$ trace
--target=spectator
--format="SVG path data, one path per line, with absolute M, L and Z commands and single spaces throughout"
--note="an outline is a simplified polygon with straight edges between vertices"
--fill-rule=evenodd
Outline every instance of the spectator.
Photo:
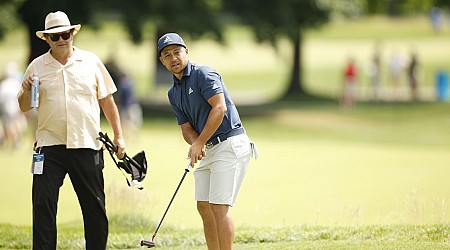
M 411 96 L 413 100 L 418 100 L 419 95 L 418 92 L 418 84 L 420 74 L 417 53 L 412 51 L 410 61 L 407 69 L 407 73 L 408 77 L 409 85 L 411 92 Z
M 343 88 L 341 96 L 340 101 L 341 106 L 346 107 L 352 107 L 356 105 L 357 93 L 357 78 L 358 72 L 355 61 L 353 58 L 349 58 L 347 63 L 344 69 L 343 80 Z
M 14 62 L 9 62 L 5 70 L 4 77 L 0 84 L 0 111 L 4 138 L 3 142 L 5 146 L 7 145 L 11 146 L 15 148 L 19 146 L 22 138 L 22 134 L 26 126 L 26 121 L 25 116 L 21 112 L 17 100 L 17 93 L 21 87 L 21 83 L 18 78 L 20 74 L 17 69 L 17 64 Z
M 134 83 L 129 75 L 125 73 L 121 73 L 119 77 L 119 85 L 118 92 L 120 93 L 118 97 L 118 106 L 122 124 L 125 130 L 129 130 L 127 134 L 131 135 L 136 134 L 137 130 L 143 123 L 142 110 L 140 105 L 137 101 L 135 97 L 134 88 Z
M 370 80 L 372 91 L 372 98 L 375 100 L 379 100 L 381 96 L 381 54 L 379 46 L 377 45 L 376 47 L 369 66 L 368 73 Z
M 433 7 L 430 12 L 430 19 L 433 30 L 435 33 L 436 34 L 440 34 L 442 29 L 443 23 L 443 15 L 442 10 L 438 7 Z
M 389 68 L 390 78 L 393 90 L 393 98 L 395 99 L 399 99 L 400 97 L 400 90 L 399 90 L 404 72 L 405 64 L 404 60 L 398 52 L 393 52 L 390 58 L 389 64 Z

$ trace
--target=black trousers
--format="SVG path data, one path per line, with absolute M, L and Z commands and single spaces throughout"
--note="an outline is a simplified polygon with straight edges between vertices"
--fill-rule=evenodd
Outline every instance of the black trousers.
M 56 223 L 57 207 L 60 188 L 63 184 L 66 174 L 68 174 L 75 190 L 82 211 L 86 244 L 86 250 L 97 250 L 106 249 L 108 233 L 108 221 L 105 208 L 105 200 L 103 170 L 104 164 L 102 150 L 98 151 L 90 149 L 66 149 L 65 145 L 43 147 L 40 153 L 44 153 L 44 169 L 42 175 L 33 175 L 32 199 L 33 207 L 33 250 L 39 250 L 43 249 L 47 250 L 56 249 L 57 239 L 57 227 Z

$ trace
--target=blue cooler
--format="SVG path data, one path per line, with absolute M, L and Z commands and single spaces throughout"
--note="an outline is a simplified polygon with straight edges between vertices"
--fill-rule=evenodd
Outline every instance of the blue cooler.
M 449 78 L 448 73 L 442 70 L 439 70 L 436 76 L 436 81 L 437 99 L 441 101 L 445 101 L 449 100 Z

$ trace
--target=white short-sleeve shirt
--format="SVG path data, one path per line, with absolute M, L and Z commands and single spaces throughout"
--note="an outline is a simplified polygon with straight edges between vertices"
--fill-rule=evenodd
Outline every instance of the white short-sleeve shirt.
M 25 72 L 24 77 L 28 77 L 34 73 L 37 73 L 40 79 L 40 94 L 38 111 L 38 125 L 36 133 L 37 146 L 66 145 L 67 148 L 83 148 L 100 149 L 102 143 L 97 139 L 100 129 L 100 108 L 98 100 L 106 97 L 118 90 L 117 89 L 111 77 L 103 63 L 95 54 L 73 47 L 75 51 L 64 66 L 60 63 L 48 52 L 32 61 Z

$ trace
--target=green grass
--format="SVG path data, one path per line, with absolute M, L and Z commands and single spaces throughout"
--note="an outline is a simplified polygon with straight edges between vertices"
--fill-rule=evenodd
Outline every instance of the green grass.
M 239 228 L 236 235 L 234 249 L 423 249 L 448 249 L 449 245 L 450 229 L 448 225 L 409 226 L 402 225 L 386 226 L 371 226 L 359 227 L 307 226 L 298 226 L 278 228 L 274 227 L 256 228 Z M 139 245 L 140 239 L 151 239 L 151 233 L 138 218 L 114 217 L 110 221 L 110 231 L 108 245 L 108 249 L 140 249 Z M 157 246 L 166 249 L 205 249 L 205 244 L 201 230 L 166 228 L 158 233 L 155 242 Z M 30 227 L 3 225 L 0 229 L 0 249 L 31 249 Z M 68 224 L 64 224 L 59 227 L 58 249 L 84 249 L 84 241 L 82 228 Z
M 448 131 L 450 119 L 447 115 L 450 103 L 423 103 L 363 104 L 352 110 L 342 110 L 335 104 L 289 103 L 285 102 L 267 106 L 267 116 L 243 116 L 247 131 L 260 148 L 261 158 L 256 161 L 252 161 L 236 206 L 232 209 L 239 234 L 237 244 L 244 249 L 255 249 L 261 247 L 285 249 L 309 249 L 305 246 L 333 249 L 347 245 L 354 248 L 379 249 L 390 244 L 404 249 L 418 245 L 417 249 L 432 249 L 449 243 L 445 240 L 433 241 L 417 236 L 417 241 L 405 238 L 408 230 L 412 237 L 417 233 L 435 230 L 448 231 L 449 197 L 448 191 L 450 135 Z M 143 237 L 150 237 L 183 173 L 187 147 L 180 137 L 180 131 L 172 118 L 153 118 L 147 120 L 139 135 L 128 135 L 128 152 L 135 152 L 144 148 L 149 160 L 149 175 L 143 183 L 145 189 L 141 191 L 127 188 L 123 177 L 107 156 L 105 172 L 108 213 L 112 219 L 111 248 L 125 247 Z M 28 172 L 31 150 L 25 145 L 17 151 L 1 150 L 2 166 L 11 166 L 0 184 L 1 210 L 0 220 L 1 224 L 24 225 L 19 233 L 29 233 L 31 221 L 31 176 Z M 158 243 L 175 248 L 202 244 L 201 224 L 193 200 L 193 178 L 188 175 L 174 202 L 158 237 Z M 68 178 L 62 189 L 58 217 L 60 228 L 62 246 L 80 247 L 82 234 L 81 214 Z M 329 230 L 334 236 L 325 239 L 297 238 L 287 241 L 290 236 L 283 236 L 288 230 L 301 231 L 302 225 L 311 229 L 311 234 L 319 234 L 324 230 Z M 374 227 L 390 233 L 382 238 L 359 240 L 347 236 L 349 231 L 360 229 L 366 232 Z M 250 236 L 259 231 L 253 237 L 265 239 L 255 242 Z M 273 236 L 267 228 L 277 228 Z M 12 244 L 22 244 L 9 240 L 3 240 Z M 278 240 L 268 243 L 270 237 Z M 344 228 L 345 236 L 339 229 Z

